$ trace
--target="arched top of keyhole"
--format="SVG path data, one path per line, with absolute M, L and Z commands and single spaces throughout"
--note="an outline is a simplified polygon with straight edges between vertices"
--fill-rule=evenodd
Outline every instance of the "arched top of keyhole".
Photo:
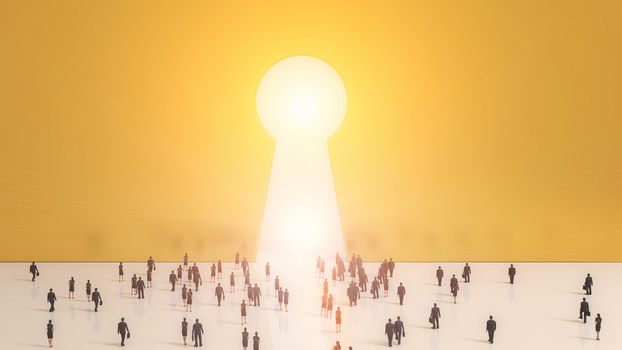
M 256 100 L 258 113 L 263 126 L 277 139 L 327 139 L 338 129 L 345 115 L 347 107 L 347 97 L 344 84 L 338 73 L 329 64 L 317 58 L 306 56 L 292 56 L 279 61 L 269 68 L 262 78 L 258 88 Z

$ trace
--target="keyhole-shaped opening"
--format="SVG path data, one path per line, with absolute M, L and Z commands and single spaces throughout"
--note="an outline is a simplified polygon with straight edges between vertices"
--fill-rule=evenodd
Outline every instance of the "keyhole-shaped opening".
M 344 84 L 338 73 L 328 64 L 321 59 L 305 56 L 294 56 L 281 60 L 270 67 L 261 80 L 257 93 L 257 110 L 262 124 L 276 140 L 276 146 L 266 204 L 259 247 L 258 260 L 269 260 L 273 267 L 279 259 L 284 264 L 294 263 L 290 259 L 299 260 L 305 257 L 312 261 L 318 255 L 334 257 L 336 252 L 344 254 L 344 245 L 329 156 L 326 141 L 337 129 L 344 118 L 347 106 L 347 98 Z

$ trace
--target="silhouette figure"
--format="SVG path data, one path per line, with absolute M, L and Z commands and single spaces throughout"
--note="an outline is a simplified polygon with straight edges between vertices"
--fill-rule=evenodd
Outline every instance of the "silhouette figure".
M 197 318 L 194 325 L 193 324 L 192 333 L 192 339 L 194 342 L 194 346 L 196 347 L 201 346 L 202 348 L 202 334 L 204 333 L 202 325 L 199 321 L 199 319 Z
M 118 268 L 118 281 L 120 282 L 124 281 L 124 275 L 123 264 L 121 261 Z
M 182 337 L 184 345 L 185 346 L 187 345 L 187 341 L 188 323 L 186 320 L 186 318 L 184 317 L 182 322 L 181 323 L 181 329 Z
M 175 291 L 175 286 L 177 283 L 177 277 L 174 271 L 175 270 L 171 270 L 171 272 L 169 276 L 169 282 L 171 283 L 172 287 L 171 291 Z
M 432 329 L 436 329 L 440 328 L 440 325 L 439 320 L 441 316 L 440 310 L 435 302 L 434 305 L 431 311 L 430 319 L 430 323 L 432 323 Z
M 260 341 L 260 337 L 258 336 L 258 332 L 255 332 L 255 334 L 253 338 L 253 350 L 259 350 Z
M 442 281 L 444 274 L 443 270 L 442 269 L 440 265 L 436 271 L 436 277 L 438 281 L 438 286 L 440 286 L 442 285 Z
M 155 270 L 156 268 L 155 263 L 152 257 L 150 256 L 147 262 L 148 271 L 150 272 Z
M 71 277 L 68 283 L 69 289 L 69 298 L 75 298 L 75 281 L 73 277 Z
M 285 311 L 288 312 L 289 297 L 289 293 L 287 289 L 285 289 L 285 291 L 283 295 L 283 300 L 285 307 Z
M 186 307 L 186 311 L 188 311 L 192 312 L 193 294 L 192 289 L 188 289 L 187 294 Z
M 600 314 L 598 313 L 597 312 L 597 316 L 595 319 L 595 328 L 597 336 L 596 335 L 596 340 L 600 340 L 599 336 L 600 330 L 601 332 L 602 319 Z
M 400 305 L 403 305 L 403 302 L 406 291 L 404 286 L 403 285 L 401 281 L 400 284 L 397 290 L 398 298 L 399 296 Z
M 91 291 L 92 285 L 90 281 L 91 280 L 87 280 L 86 286 L 86 290 L 87 300 L 89 303 L 91 300 Z
M 514 280 L 516 273 L 516 269 L 513 264 L 511 264 L 508 270 L 508 274 L 510 279 L 510 283 L 513 284 L 514 284 Z
M 246 324 L 247 310 L 247 305 L 245 302 L 245 300 L 243 300 L 241 304 L 241 324 Z
M 52 320 L 49 320 L 47 325 L 46 326 L 47 330 L 46 332 L 47 334 L 48 344 L 50 348 L 53 347 L 52 340 L 53 342 L 54 325 L 53 327 Z
M 121 346 L 125 346 L 126 335 L 129 340 L 130 336 L 130 331 L 126 322 L 125 322 L 123 316 L 118 324 L 117 329 L 117 333 L 120 334 L 121 338 Z
M 224 300 L 225 298 L 225 293 L 220 283 L 219 282 L 217 286 L 215 289 L 215 294 L 217 298 L 218 304 L 218 306 L 221 306 L 221 300 Z
M 462 276 L 464 280 L 465 283 L 470 283 L 471 268 L 468 264 L 468 261 L 464 266 Z
M 488 333 L 488 342 L 492 344 L 494 341 L 494 334 L 496 330 L 496 322 L 497 321 L 493 320 L 493 316 L 489 316 L 489 319 L 486 324 L 486 330 Z
M 579 318 L 582 319 L 583 319 L 583 323 L 586 323 L 587 321 L 587 317 L 590 316 L 589 304 L 588 303 L 586 300 L 586 298 L 583 298 L 582 302 L 580 304 L 580 314 Z
M 141 277 L 139 277 L 136 284 L 137 293 L 138 299 L 144 299 L 144 294 L 145 284 Z
M 337 307 L 337 310 L 335 311 L 336 331 L 337 333 L 341 332 L 342 314 L 342 310 L 341 312 L 340 307 Z
M 397 320 L 394 322 L 394 326 L 395 336 L 399 346 L 401 343 L 401 338 L 406 336 L 405 335 L 405 329 L 404 325 L 399 316 L 397 316 Z
M 391 347 L 392 347 L 392 345 L 395 329 L 394 325 L 391 320 L 392 319 L 388 319 L 388 321 L 385 325 L 385 335 L 387 336 L 388 342 L 388 346 Z
M 131 279 L 131 295 L 137 294 L 137 283 L 138 279 L 135 274 L 134 273 Z
M 48 293 L 47 296 L 47 302 L 50 303 L 50 307 L 49 312 L 54 312 L 55 310 L 54 305 L 57 299 L 55 293 L 54 293 L 52 288 L 50 288 Z
M 244 350 L 245 350 L 248 348 L 249 334 L 246 327 L 245 327 L 242 333 L 242 346 Z
M 256 282 L 253 288 L 252 294 L 254 301 L 254 306 L 260 306 L 260 301 L 261 291 Z
M 29 268 L 29 271 L 32 275 L 32 281 L 35 281 L 36 276 L 39 276 L 39 273 L 38 268 L 35 263 L 36 262 L 32 262 L 32 263 Z
M 94 312 L 98 312 L 98 307 L 102 305 L 103 305 L 103 299 L 101 298 L 101 294 L 99 293 L 98 288 L 95 288 L 92 294 L 92 301 L 93 301 L 95 305 Z
M 591 295 L 592 293 L 593 280 L 590 274 L 588 273 L 585 279 L 584 285 L 583 288 L 584 289 L 586 293 L 584 294 L 588 295 Z
M 452 275 L 452 277 L 450 281 L 450 290 L 453 297 L 454 304 L 456 304 L 457 292 L 458 294 L 459 287 L 457 277 L 456 279 L 455 275 Z

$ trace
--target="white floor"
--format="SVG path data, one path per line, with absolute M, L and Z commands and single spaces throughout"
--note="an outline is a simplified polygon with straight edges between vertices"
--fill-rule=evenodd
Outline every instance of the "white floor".
M 519 263 L 515 286 L 507 283 L 507 263 L 472 263 L 472 284 L 461 284 L 457 305 L 452 304 L 448 284 L 450 274 L 460 275 L 462 264 L 443 263 L 446 279 L 443 288 L 436 287 L 434 274 L 437 264 L 417 263 L 398 263 L 389 298 L 374 300 L 364 293 L 358 306 L 350 308 L 346 304 L 344 282 L 331 290 L 343 310 L 343 333 L 334 333 L 334 320 L 319 317 L 321 281 L 313 274 L 314 262 L 310 261 L 310 270 L 302 275 L 310 287 L 291 291 L 290 309 L 288 313 L 278 311 L 271 282 L 263 282 L 263 268 L 252 267 L 254 281 L 261 281 L 263 295 L 261 308 L 249 307 L 248 326 L 249 332 L 259 331 L 262 341 L 261 349 L 330 349 L 337 339 L 345 349 L 352 345 L 354 350 L 386 348 L 384 326 L 386 319 L 401 316 L 406 325 L 406 337 L 399 349 L 565 349 L 621 349 L 622 342 L 622 303 L 619 298 L 622 273 L 622 264 L 572 263 Z M 166 279 L 174 263 L 159 263 L 155 276 L 154 287 L 147 290 L 145 300 L 138 300 L 130 294 L 129 275 L 140 272 L 144 279 L 145 263 L 126 263 L 126 282 L 117 282 L 117 263 L 39 263 L 41 275 L 33 284 L 28 273 L 28 264 L 0 263 L 0 331 L 3 349 L 25 349 L 47 347 L 45 325 L 50 318 L 55 325 L 55 349 L 107 349 L 120 346 L 115 327 L 120 317 L 126 317 L 132 336 L 125 347 L 132 349 L 170 349 L 182 347 L 179 323 L 184 316 L 191 321 L 200 317 L 205 329 L 204 349 L 241 349 L 239 305 L 246 292 L 229 293 L 223 306 L 217 308 L 213 284 L 205 283 L 195 297 L 194 312 L 185 313 L 179 291 L 172 293 Z M 593 317 L 584 325 L 578 318 L 579 303 L 582 297 L 582 281 L 588 271 L 594 276 L 594 295 L 587 297 L 594 317 L 598 311 L 603 317 L 602 341 L 596 341 Z M 94 313 L 83 292 L 86 278 L 101 290 L 104 303 L 99 313 Z M 440 331 L 431 330 L 426 322 L 433 302 L 438 302 L 442 313 Z M 498 329 L 494 345 L 488 345 L 485 322 L 491 313 L 497 321 Z M 59 298 L 55 312 L 50 315 L 45 299 L 48 288 L 54 288 Z M 397 283 L 403 281 L 408 291 L 404 306 L 400 306 L 396 294 Z M 67 281 L 72 275 L 77 281 L 76 300 L 67 299 Z M 226 263 L 222 282 L 228 292 L 228 275 L 232 270 L 232 264 Z M 199 264 L 204 278 L 208 280 L 209 264 Z M 377 263 L 366 264 L 367 272 L 377 271 Z M 237 271 L 237 284 L 244 282 Z

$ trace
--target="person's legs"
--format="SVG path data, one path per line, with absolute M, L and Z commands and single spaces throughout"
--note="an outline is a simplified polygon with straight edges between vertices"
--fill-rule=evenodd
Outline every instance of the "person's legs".
M 97 301 L 94 301 L 95 307 L 94 311 L 97 312 L 98 312 L 98 308 L 99 304 Z
M 124 343 L 126 335 L 125 333 L 121 333 L 121 346 L 122 346 L 126 345 Z
M 401 345 L 401 332 L 397 332 L 396 334 L 396 338 L 398 345 Z

